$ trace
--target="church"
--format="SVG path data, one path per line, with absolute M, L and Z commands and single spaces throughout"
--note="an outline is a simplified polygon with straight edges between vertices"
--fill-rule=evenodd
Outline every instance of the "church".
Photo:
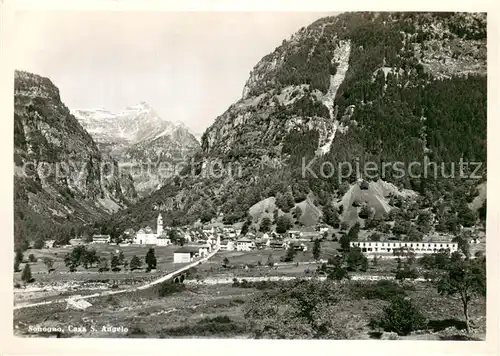
M 143 245 L 149 245 L 166 246 L 171 244 L 171 242 L 164 231 L 163 226 L 163 219 L 160 212 L 157 219 L 157 225 L 156 232 L 149 226 L 142 228 L 137 232 L 133 242 L 134 244 Z

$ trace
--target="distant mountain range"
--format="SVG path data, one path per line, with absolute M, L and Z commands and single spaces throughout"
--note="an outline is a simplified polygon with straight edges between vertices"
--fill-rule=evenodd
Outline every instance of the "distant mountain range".
M 162 185 L 162 178 L 158 174 L 158 168 L 160 163 L 172 165 L 184 162 L 196 152 L 200 147 L 199 141 L 191 131 L 181 122 L 172 122 L 164 120 L 144 101 L 136 105 L 131 106 L 120 112 L 112 112 L 106 109 L 83 109 L 73 110 L 72 113 L 97 143 L 101 152 L 109 153 L 113 157 L 124 167 L 133 167 L 132 172 L 136 189 L 140 195 L 147 195 Z M 139 167 L 149 166 L 150 173 L 142 173 Z

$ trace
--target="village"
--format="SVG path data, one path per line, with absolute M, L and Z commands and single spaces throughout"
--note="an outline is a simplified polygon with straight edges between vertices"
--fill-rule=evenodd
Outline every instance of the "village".
M 119 248 L 130 246 L 154 247 L 179 246 L 173 252 L 173 263 L 185 263 L 190 262 L 196 258 L 205 256 L 216 249 L 221 251 L 233 251 L 246 252 L 256 250 L 280 250 L 285 251 L 291 248 L 297 251 L 307 252 L 309 244 L 316 239 L 336 241 L 336 249 L 340 251 L 341 247 L 334 229 L 324 224 L 309 228 L 293 229 L 281 234 L 274 231 L 264 232 L 257 232 L 249 231 L 242 235 L 242 229 L 234 226 L 207 224 L 201 227 L 194 227 L 172 228 L 164 225 L 162 214 L 158 213 L 156 228 L 146 226 L 137 230 L 130 228 L 125 230 L 119 242 L 112 241 L 111 235 L 94 234 L 89 241 L 82 238 L 72 238 L 65 247 L 88 245 L 89 246 L 106 244 L 115 245 Z M 394 252 L 403 249 L 410 249 L 418 255 L 423 254 L 432 254 L 444 249 L 452 253 L 458 250 L 458 242 L 453 242 L 451 236 L 437 235 L 426 237 L 425 241 L 403 241 L 389 237 L 380 241 L 371 241 L 367 236 L 349 242 L 350 247 L 359 247 L 362 252 L 368 255 L 375 255 L 385 258 L 395 257 Z M 484 233 L 482 239 L 477 237 L 470 240 L 469 244 L 480 250 L 484 247 Z M 54 247 L 54 240 L 47 240 L 44 247 L 49 250 Z M 174 230 L 175 242 L 170 238 Z M 481 236 L 481 232 L 475 232 L 475 236 Z M 340 237 L 346 234 L 340 232 Z
M 183 263 L 190 262 L 195 258 L 205 256 L 216 248 L 222 251 L 248 251 L 259 249 L 287 250 L 291 246 L 298 251 L 307 251 L 307 247 L 304 242 L 308 242 L 315 238 L 319 238 L 329 229 L 325 226 L 321 226 L 309 232 L 303 232 L 296 230 L 291 230 L 284 234 L 279 234 L 275 232 L 261 233 L 248 232 L 241 237 L 241 230 L 232 226 L 205 226 L 201 228 L 175 228 L 177 241 L 172 241 L 169 233 L 173 228 L 164 227 L 162 213 L 157 216 L 157 224 L 156 229 L 149 226 L 136 230 L 126 229 L 120 242 L 116 243 L 112 240 L 110 235 L 95 234 L 89 241 L 82 238 L 72 238 L 66 247 L 88 245 L 114 244 L 119 247 L 135 246 L 159 247 L 163 246 L 182 245 L 174 253 L 174 263 Z M 54 240 L 47 240 L 44 247 L 49 250 L 54 247 Z
M 323 224 L 311 227 L 300 227 L 281 233 L 274 231 L 261 232 L 252 229 L 243 235 L 239 227 L 214 223 L 182 228 L 164 227 L 163 216 L 159 213 L 156 220 L 156 229 L 149 226 L 126 230 L 119 241 L 113 241 L 109 235 L 95 234 L 92 239 L 72 238 L 67 245 L 59 246 L 48 240 L 42 249 L 28 249 L 20 259 L 19 271 L 14 274 L 14 304 L 16 325 L 22 335 L 35 335 L 27 329 L 27 325 L 39 325 L 41 316 L 47 321 L 42 324 L 64 329 L 64 325 L 49 316 L 63 313 L 75 323 L 81 318 L 87 319 L 86 330 L 104 330 L 99 325 L 110 320 L 125 323 L 114 311 L 124 309 L 138 313 L 137 318 L 124 324 L 129 330 L 143 330 L 149 335 L 161 335 L 171 320 L 179 328 L 185 322 L 173 316 L 158 319 L 161 313 L 176 310 L 193 322 L 199 319 L 203 310 L 210 315 L 220 315 L 222 309 L 231 315 L 231 320 L 244 320 L 239 303 L 250 302 L 244 293 L 247 288 L 259 289 L 274 288 L 276 283 L 287 283 L 302 279 L 349 279 L 353 289 L 360 283 L 376 284 L 392 281 L 413 281 L 418 298 L 424 300 L 438 298 L 452 309 L 451 300 L 438 295 L 430 280 L 434 278 L 427 265 L 443 253 L 448 256 L 463 250 L 463 244 L 449 235 L 430 235 L 419 241 L 412 241 L 388 234 L 374 241 L 366 230 L 357 231 L 356 225 L 343 232 Z M 485 236 L 482 230 L 473 230 L 470 235 L 476 237 L 466 242 L 472 259 L 485 255 Z M 113 337 L 112 333 L 102 332 L 98 334 L 84 333 L 77 336 Z M 157 320 L 163 320 L 164 328 L 153 327 Z M 29 281 L 24 278 L 26 267 L 30 269 Z M 172 293 L 182 298 L 164 298 Z M 143 312 L 144 308 L 159 311 Z M 204 304 L 203 308 L 191 309 Z M 454 315 L 459 312 L 451 309 Z

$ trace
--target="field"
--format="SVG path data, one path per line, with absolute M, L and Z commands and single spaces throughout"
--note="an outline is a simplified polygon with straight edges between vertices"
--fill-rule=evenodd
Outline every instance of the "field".
M 47 328 L 60 328 L 63 332 L 60 337 L 147 337 L 151 338 L 172 337 L 233 337 L 246 338 L 253 337 L 250 320 L 244 314 L 245 306 L 253 296 L 261 291 L 254 288 L 239 288 L 227 284 L 210 286 L 204 285 L 186 286 L 185 290 L 165 297 L 159 297 L 155 289 L 91 300 L 92 307 L 84 311 L 66 310 L 63 304 L 36 307 L 14 312 L 15 334 L 37 336 L 29 331 L 29 326 L 43 326 Z M 459 329 L 463 329 L 461 306 L 458 300 L 438 295 L 435 287 L 427 283 L 415 283 L 415 290 L 410 290 L 406 293 L 421 309 L 429 321 L 427 330 L 401 338 L 438 340 L 446 338 L 457 338 L 463 333 Z M 368 325 L 370 318 L 381 311 L 388 302 L 384 300 L 362 298 L 350 292 L 350 284 L 356 282 L 349 282 L 338 286 L 345 289 L 345 296 L 336 307 L 335 322 L 342 326 L 351 339 L 365 339 L 376 338 L 377 334 Z M 472 305 L 471 314 L 474 327 L 473 337 L 479 339 L 484 338 L 485 328 L 485 299 L 480 299 Z M 77 333 L 68 331 L 69 325 L 84 327 L 84 332 Z M 114 332 L 103 330 L 103 326 L 115 327 Z
M 99 272 L 96 266 L 86 269 L 79 265 L 77 272 L 70 272 L 64 263 L 64 257 L 74 247 L 64 247 L 36 250 L 28 250 L 23 254 L 26 261 L 31 253 L 37 258 L 37 262 L 29 262 L 35 282 L 31 283 L 24 288 L 14 288 L 14 302 L 33 302 L 44 301 L 72 294 L 91 294 L 99 290 L 113 288 L 122 288 L 143 283 L 156 278 L 182 266 L 182 264 L 173 265 L 173 252 L 178 246 L 155 246 L 155 254 L 157 261 L 157 270 L 148 273 L 143 269 L 135 271 L 124 270 L 117 272 Z M 87 248 L 95 248 L 99 257 L 106 257 L 109 263 L 112 253 L 117 254 L 117 251 L 123 251 L 126 261 L 130 260 L 134 254 L 141 259 L 144 267 L 144 258 L 149 248 L 144 246 L 121 246 L 102 244 L 94 244 Z M 51 257 L 54 261 L 54 272 L 48 273 L 43 261 L 43 257 Z M 21 272 L 15 272 L 14 277 L 14 284 L 20 286 L 24 285 L 21 281 Z M 21 263 L 20 270 L 24 268 L 25 263 Z
M 227 337 L 250 338 L 255 337 L 252 321 L 244 312 L 255 296 L 267 289 L 274 289 L 286 282 L 245 284 L 244 280 L 250 281 L 256 277 L 266 281 L 268 277 L 280 276 L 287 278 L 314 277 L 318 267 L 312 256 L 312 243 L 306 242 L 309 251 L 298 252 L 293 262 L 284 263 L 280 260 L 285 254 L 285 250 L 220 251 L 210 259 L 190 270 L 187 283 L 173 285 L 177 290 L 166 295 L 160 294 L 161 284 L 141 291 L 87 299 L 93 305 L 84 311 L 68 309 L 65 302 L 14 310 L 15 334 L 27 336 L 51 336 L 29 329 L 37 326 L 62 331 L 58 337 L 140 337 L 161 338 L 184 337 Z M 95 267 L 88 270 L 81 268 L 75 273 L 69 273 L 63 262 L 63 255 L 71 249 L 33 250 L 38 262 L 32 264 L 36 282 L 25 289 L 15 289 L 15 299 L 16 303 L 45 301 L 75 294 L 93 294 L 98 289 L 119 289 L 145 282 L 163 275 L 174 268 L 172 261 L 175 247 L 155 247 L 159 270 L 148 274 L 144 271 L 130 272 L 125 271 L 98 273 Z M 469 338 L 485 339 L 485 298 L 480 298 L 471 304 L 470 313 L 473 330 L 471 335 L 465 336 L 461 302 L 457 298 L 441 296 L 437 293 L 436 286 L 428 282 L 406 282 L 400 291 L 414 302 L 425 315 L 428 321 L 426 329 L 400 338 L 433 340 Z M 341 283 L 329 281 L 341 289 L 342 297 L 335 306 L 335 323 L 343 335 L 338 337 L 353 339 L 367 339 L 380 337 L 380 333 L 369 326 L 370 319 L 381 312 L 390 298 L 365 295 L 370 285 L 378 282 L 350 280 Z M 379 259 L 376 264 L 370 257 L 368 271 L 350 273 L 368 276 L 394 276 L 396 261 L 392 259 Z M 321 259 L 327 259 L 335 255 L 338 244 L 328 241 L 321 244 Z M 127 246 L 120 248 L 129 260 L 134 254 L 143 258 L 148 247 Z M 41 260 L 44 256 L 52 257 L 57 261 L 56 272 L 48 274 Z M 95 245 L 99 255 L 109 257 L 111 253 L 116 253 L 116 246 Z M 266 263 L 270 257 L 275 262 L 272 267 Z M 243 285 L 232 284 L 234 278 L 238 279 Z M 78 333 L 73 327 L 80 326 Z

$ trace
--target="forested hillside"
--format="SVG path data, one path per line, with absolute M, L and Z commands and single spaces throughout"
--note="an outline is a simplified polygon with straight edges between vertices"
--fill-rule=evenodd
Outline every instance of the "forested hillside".
M 323 162 L 331 162 L 335 168 L 341 162 L 360 163 L 375 162 L 380 169 L 383 162 L 422 162 L 427 159 L 438 164 L 444 163 L 449 173 L 453 161 L 457 173 L 459 160 L 484 163 L 477 174 L 483 178 L 443 177 L 442 173 L 424 178 L 397 175 L 394 170 L 389 169 L 368 180 L 380 179 L 392 183 L 399 189 L 410 189 L 418 192 L 419 198 L 410 204 L 388 196 L 392 208 L 400 208 L 389 218 L 393 220 L 401 214 L 409 218 L 426 209 L 433 213 L 436 230 L 455 232 L 460 227 L 474 225 L 479 217 L 485 218 L 485 202 L 479 212 L 469 209 L 469 204 L 477 194 L 477 185 L 486 179 L 486 15 L 455 13 L 346 13 L 335 17 L 323 18 L 300 30 L 260 61 L 253 69 L 243 91 L 243 97 L 218 118 L 202 137 L 203 154 L 198 154 L 189 175 L 173 179 L 157 192 L 116 216 L 115 223 L 120 227 L 152 221 L 159 209 L 170 225 L 188 224 L 200 218 L 205 221 L 222 214 L 226 223 L 245 221 L 250 207 L 268 197 L 275 197 L 280 214 L 288 214 L 295 204 L 307 200 L 323 210 L 323 218 L 342 215 L 338 205 L 351 184 L 362 178 L 354 173 L 340 181 L 336 174 L 329 178 L 303 176 L 301 162 L 313 159 L 312 170 L 317 172 Z M 210 162 L 219 161 L 226 167 L 237 165 L 242 174 L 229 174 L 227 167 L 219 177 L 208 174 Z M 465 168 L 465 175 L 469 175 L 474 167 Z

